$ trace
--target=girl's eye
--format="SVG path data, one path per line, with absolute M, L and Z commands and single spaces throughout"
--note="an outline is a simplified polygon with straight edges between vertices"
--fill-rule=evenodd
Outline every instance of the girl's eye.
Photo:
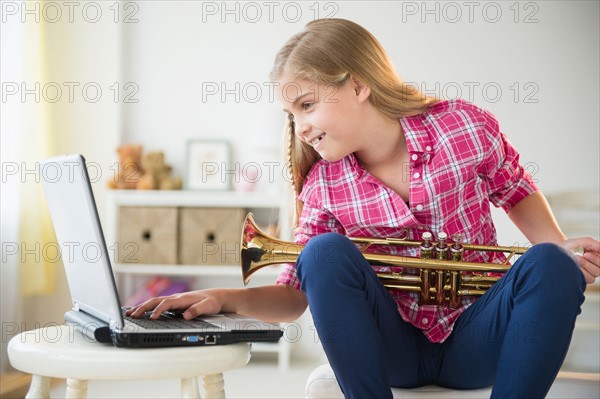
M 303 110 L 307 110 L 308 109 L 314 105 L 314 103 L 310 102 L 306 102 L 302 104 L 302 106 Z

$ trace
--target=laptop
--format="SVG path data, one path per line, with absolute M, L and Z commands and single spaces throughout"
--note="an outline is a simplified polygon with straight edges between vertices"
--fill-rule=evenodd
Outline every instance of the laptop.
M 157 321 L 146 318 L 134 319 L 124 316 L 116 287 L 110 259 L 99 218 L 84 157 L 78 154 L 55 157 L 40 162 L 40 175 L 56 236 L 61 252 L 73 306 L 72 310 L 65 312 L 65 321 L 74 326 L 86 336 L 99 341 L 122 347 L 158 347 L 216 345 L 243 342 L 277 342 L 284 333 L 278 324 L 268 323 L 236 314 L 221 314 L 210 316 L 202 316 L 190 321 L 184 319 L 179 312 L 165 312 Z

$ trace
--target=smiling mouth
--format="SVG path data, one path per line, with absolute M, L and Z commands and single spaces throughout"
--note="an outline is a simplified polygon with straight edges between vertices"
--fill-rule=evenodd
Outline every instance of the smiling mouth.
M 325 134 L 324 132 L 323 134 L 318 137 L 314 139 L 310 142 L 312 146 L 315 146 L 324 138 Z

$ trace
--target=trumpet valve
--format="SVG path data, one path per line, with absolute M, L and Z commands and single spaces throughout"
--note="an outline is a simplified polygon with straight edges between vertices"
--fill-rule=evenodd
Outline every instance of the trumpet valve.
M 450 289 L 450 293 L 449 304 L 451 308 L 458 308 L 460 301 L 459 295 L 460 283 L 460 275 L 458 271 L 452 271 L 451 274 Z
M 431 283 L 430 278 L 431 278 L 430 274 L 430 270 L 426 269 L 421 269 L 421 289 L 420 296 L 421 304 L 428 304 L 430 301 L 430 297 Z
M 445 287 L 446 273 L 442 270 L 437 270 L 435 276 L 435 298 L 437 305 L 443 305 L 445 300 Z
M 430 259 L 433 258 L 433 252 L 434 248 L 432 242 L 431 244 L 432 235 L 430 232 L 426 232 L 422 234 L 422 241 L 420 247 L 420 258 L 426 259 Z
M 450 256 L 451 260 L 459 262 L 463 259 L 464 248 L 462 244 L 462 235 L 460 234 L 455 234 L 454 233 L 453 238 L 454 243 L 453 244 L 450 248 Z
M 448 247 L 446 243 L 447 235 L 445 232 L 439 232 L 438 235 L 438 242 L 435 248 L 436 258 L 436 259 L 443 260 L 447 260 L 448 258 Z

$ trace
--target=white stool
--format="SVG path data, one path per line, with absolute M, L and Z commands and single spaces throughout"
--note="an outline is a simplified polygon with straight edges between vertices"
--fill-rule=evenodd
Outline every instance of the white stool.
M 12 338 L 8 345 L 8 354 L 11 365 L 17 369 L 33 375 L 32 382 L 26 398 L 48 398 L 50 377 L 67 379 L 66 398 L 86 398 L 88 380 L 133 380 L 156 379 L 181 379 L 181 398 L 200 398 L 197 377 L 202 376 L 206 397 L 225 398 L 224 385 L 222 372 L 246 365 L 250 358 L 250 344 L 245 343 L 217 346 L 138 349 L 117 348 L 111 345 L 94 342 L 70 326 L 55 326 L 24 332 Z
M 589 399 L 600 399 L 600 378 L 597 374 L 588 375 L 577 373 L 559 373 L 559 377 L 555 381 L 546 398 L 564 399 L 568 398 Z M 434 386 L 425 386 L 412 389 L 406 389 L 392 388 L 393 397 L 397 399 L 406 398 L 421 398 L 426 399 L 449 398 L 461 399 L 474 398 L 489 398 L 491 394 L 491 388 L 471 390 L 455 390 Z M 329 364 L 324 364 L 315 369 L 308 378 L 306 386 L 306 398 L 311 399 L 323 398 L 334 399 L 344 397 L 333 372 Z

